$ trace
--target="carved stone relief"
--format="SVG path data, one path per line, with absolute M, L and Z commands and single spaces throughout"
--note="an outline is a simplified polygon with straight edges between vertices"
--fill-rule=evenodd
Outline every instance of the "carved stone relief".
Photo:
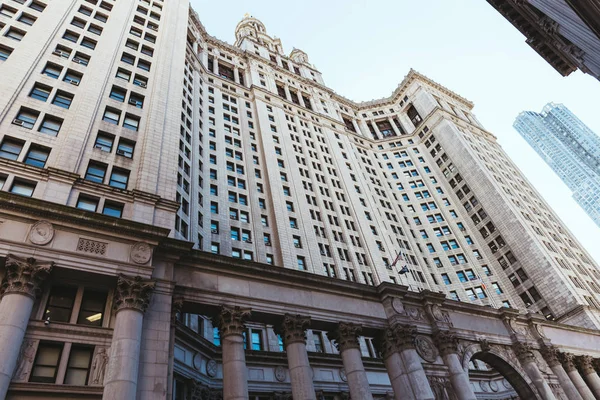
M 54 236 L 54 229 L 52 224 L 47 221 L 42 220 L 36 222 L 31 228 L 29 235 L 29 239 L 33 244 L 40 245 L 45 245 L 51 242 Z
M 17 362 L 17 367 L 13 375 L 13 381 L 18 382 L 26 382 L 33 363 L 36 351 L 37 345 L 38 340 L 25 340 L 22 345 L 20 351 Z
M 90 373 L 90 385 L 95 386 L 103 386 L 104 382 L 105 373 L 109 358 L 109 352 L 107 348 L 101 347 L 103 348 L 97 348 L 93 359 L 91 368 Z
M 217 363 L 215 360 L 211 359 L 207 361 L 206 370 L 208 376 L 211 377 L 215 377 L 217 373 Z
M 144 242 L 136 242 L 131 248 L 130 253 L 130 257 L 133 262 L 137 264 L 146 264 L 151 259 L 152 253 L 152 249 L 150 245 Z
M 280 382 L 284 382 L 286 379 L 287 375 L 285 367 L 281 366 L 277 366 L 275 369 L 274 373 L 276 380 Z
M 432 363 L 436 360 L 438 353 L 433 342 L 429 337 L 422 335 L 417 335 L 415 338 L 415 344 L 417 353 L 426 361 Z

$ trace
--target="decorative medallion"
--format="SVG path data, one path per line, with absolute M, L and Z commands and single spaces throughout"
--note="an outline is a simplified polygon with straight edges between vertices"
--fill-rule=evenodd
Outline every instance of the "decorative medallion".
M 494 392 L 498 392 L 499 388 L 498 384 L 497 382 L 492 380 L 492 381 L 489 382 L 490 389 Z
M 217 373 L 217 363 L 215 360 L 211 359 L 207 361 L 206 368 L 206 372 L 209 377 L 215 377 Z
M 199 353 L 195 353 L 193 357 L 192 362 L 194 368 L 199 371 L 201 369 L 202 359 L 201 355 Z
M 51 242 L 54 236 L 54 229 L 52 224 L 47 221 L 42 220 L 36 222 L 32 227 L 29 233 L 29 239 L 33 244 L 40 245 L 45 245 Z
M 274 372 L 276 380 L 280 382 L 284 382 L 286 380 L 286 376 L 287 376 L 285 368 L 282 366 L 277 366 Z
M 406 311 L 405 310 L 404 306 L 400 298 L 394 298 L 392 301 L 392 308 L 399 314 L 404 315 Z
M 490 390 L 489 383 L 486 381 L 480 381 L 479 384 L 483 392 L 489 392 Z
M 152 249 L 150 245 L 144 242 L 136 242 L 132 247 L 130 253 L 130 257 L 132 261 L 138 264 L 146 264 L 151 259 L 152 253 Z
M 415 338 L 415 344 L 417 353 L 426 361 L 431 363 L 435 362 L 437 356 L 437 352 L 432 340 L 428 337 L 421 335 L 417 335 Z
M 343 382 L 347 382 L 347 377 L 346 372 L 344 368 L 343 368 L 339 370 L 339 374 L 340 378 Z

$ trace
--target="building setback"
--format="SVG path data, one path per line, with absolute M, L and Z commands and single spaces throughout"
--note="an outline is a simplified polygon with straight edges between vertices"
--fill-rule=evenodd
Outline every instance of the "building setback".
M 408 396 L 413 399 L 506 397 L 537 398 L 589 398 L 600 385 L 594 366 L 600 321 L 599 268 L 471 112 L 474 104 L 412 69 L 388 98 L 358 104 L 333 92 L 299 48 L 286 55 L 280 41 L 269 36 L 263 23 L 248 15 L 236 26 L 234 46 L 209 36 L 187 1 L 134 0 L 0 1 L 0 8 L 0 254 L 4 264 L 0 321 L 0 399 L 71 398 L 138 399 L 278 398 L 363 399 Z
M 600 138 L 562 104 L 548 103 L 540 113 L 529 111 L 522 112 L 516 119 L 513 125 L 520 134 L 557 174 L 571 190 L 574 198 L 596 224 L 600 227 Z

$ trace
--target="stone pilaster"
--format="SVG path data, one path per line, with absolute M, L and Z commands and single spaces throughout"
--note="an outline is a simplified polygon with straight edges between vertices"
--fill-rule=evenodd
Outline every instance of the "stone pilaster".
M 118 278 L 115 294 L 114 307 L 116 311 L 115 323 L 105 381 L 103 400 L 115 399 L 130 400 L 135 400 L 137 395 L 137 387 L 141 345 L 143 321 L 144 315 L 150 301 L 156 282 L 148 279 L 144 279 L 139 276 L 133 277 L 121 274 Z
M 439 330 L 433 334 L 434 341 L 448 369 L 450 381 L 457 397 L 460 400 L 475 400 L 476 397 L 470 384 L 469 377 L 462 368 L 462 364 L 458 356 L 458 346 L 459 342 L 457 336 L 452 332 L 448 330 Z
M 363 363 L 358 338 L 362 331 L 362 326 L 352 323 L 340 322 L 336 331 L 327 333 L 330 340 L 335 340 L 335 345 L 341 355 L 350 390 L 350 395 L 352 399 L 359 400 L 373 400 Z
M 588 386 L 596 398 L 600 399 L 600 378 L 597 373 L 595 369 L 593 364 L 594 360 L 591 356 L 587 355 L 583 355 L 578 357 L 577 358 L 577 362 L 585 381 L 587 382 Z
M 583 400 L 580 394 L 562 365 L 560 359 L 560 352 L 553 345 L 541 343 L 540 352 L 551 369 L 558 379 L 561 387 L 569 399 L 576 400 Z
M 42 284 L 50 274 L 54 266 L 54 262 L 39 262 L 34 258 L 23 258 L 8 254 L 5 263 L 6 272 L 0 290 L 2 297 L 0 301 L 0 361 L 0 398 L 4 399 L 14 372 L 36 296 L 40 293 Z
M 378 344 L 394 393 L 395 400 L 400 400 L 405 399 L 410 400 L 414 400 L 415 398 L 411 384 L 408 378 L 406 368 L 400 352 L 400 348 L 397 344 L 396 336 L 393 328 L 386 328 L 379 337 Z
M 219 329 L 221 339 L 223 366 L 223 394 L 224 400 L 240 400 L 248 399 L 248 381 L 243 338 L 243 333 L 245 329 L 244 321 L 251 315 L 251 309 L 234 306 L 222 305 L 216 322 Z
M 292 389 L 292 398 L 300 400 L 316 400 L 316 396 L 313 381 L 312 370 L 309 363 L 306 347 L 306 330 L 310 325 L 310 317 L 298 315 L 285 314 L 282 326 L 284 346 L 286 350 Z
M 576 359 L 574 355 L 569 353 L 560 353 L 559 359 L 561 362 L 564 369 L 582 398 L 585 400 L 595 400 L 595 397 L 590 389 L 579 372 L 576 366 Z
M 555 396 L 538 367 L 534 352 L 533 346 L 528 343 L 518 341 L 512 344 L 513 350 L 519 361 L 537 389 L 542 399 L 547 400 L 555 400 Z

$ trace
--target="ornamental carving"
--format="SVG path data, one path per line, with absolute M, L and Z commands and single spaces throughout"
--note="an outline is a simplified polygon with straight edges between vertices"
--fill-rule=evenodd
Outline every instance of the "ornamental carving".
M 283 338 L 284 345 L 287 347 L 289 344 L 296 343 L 306 343 L 306 330 L 310 325 L 310 317 L 306 316 L 287 314 L 285 314 L 284 319 L 282 326 Z
M 561 361 L 564 368 L 567 373 L 576 370 L 575 360 L 575 356 L 573 354 L 569 353 L 560 353 L 560 361 Z
M 173 324 L 179 321 L 181 321 L 182 317 L 182 310 L 184 302 L 184 298 L 180 296 L 176 296 L 178 297 L 173 297 L 171 307 L 171 323 Z
M 399 350 L 397 346 L 394 332 L 392 328 L 386 328 L 381 334 L 379 340 L 379 348 L 381 352 L 383 359 L 387 359 L 391 355 Z
M 434 341 L 441 355 L 444 356 L 451 354 L 458 354 L 458 347 L 459 341 L 455 334 L 449 331 L 439 330 L 433 336 Z
M 438 304 L 428 304 L 425 309 L 431 321 L 435 326 L 439 323 L 447 327 L 451 327 L 453 326 L 448 312 L 443 310 Z
M 6 272 L 0 288 L 0 294 L 3 295 L 10 293 L 17 293 L 27 295 L 34 298 L 40 293 L 43 282 L 50 274 L 54 266 L 54 262 L 37 262 L 35 258 L 23 258 L 8 254 L 5 261 Z
M 77 249 L 75 250 L 82 252 L 91 253 L 95 255 L 105 255 L 107 249 L 108 243 L 96 241 L 88 239 L 80 238 L 78 242 Z
M 29 373 L 33 364 L 37 346 L 36 347 L 37 341 L 35 340 L 25 340 L 22 344 L 20 350 L 17 362 L 17 367 L 13 375 L 12 380 L 16 382 L 26 382 L 28 378 Z
M 131 248 L 130 253 L 130 257 L 133 262 L 137 264 L 145 264 L 149 262 L 151 258 L 152 254 L 152 249 L 150 245 L 144 242 L 136 242 Z
M 42 220 L 36 222 L 32 227 L 29 233 L 29 239 L 33 244 L 40 245 L 45 245 L 51 242 L 54 236 L 54 229 L 52 224 L 47 221 Z
M 535 355 L 533 352 L 533 348 L 530 344 L 523 342 L 517 342 L 512 345 L 513 350 L 519 361 L 523 364 L 531 363 L 536 361 Z
M 251 308 L 242 308 L 238 306 L 234 306 L 222 305 L 220 312 L 217 318 L 217 325 L 219 329 L 220 337 L 223 338 L 229 335 L 242 335 L 245 329 L 244 324 L 245 320 L 251 315 Z
M 416 350 L 419 355 L 423 359 L 428 362 L 433 363 L 436 359 L 438 354 L 435 347 L 433 341 L 429 337 L 421 335 L 417 335 L 415 338 L 415 344 Z
M 279 382 L 283 382 L 286 380 L 287 376 L 287 375 L 285 367 L 281 366 L 277 366 L 274 371 L 275 379 Z
M 482 352 L 489 352 L 491 349 L 491 345 L 487 339 L 483 338 L 479 340 L 479 344 Z
M 588 355 L 584 355 L 577 357 L 577 363 L 581 370 L 584 376 L 591 374 L 596 372 L 594 367 L 593 364 L 594 359 L 590 356 Z
M 191 389 L 189 395 L 190 400 L 223 400 L 223 395 L 222 390 L 216 389 L 211 389 L 207 386 L 196 380 L 193 380 L 191 384 Z
M 109 360 L 108 351 L 106 348 L 99 348 L 96 353 L 93 359 L 90 374 L 90 385 L 97 386 L 101 386 L 104 384 L 104 380 L 106 368 Z
M 357 324 L 342 322 L 340 322 L 336 331 L 327 333 L 330 340 L 335 340 L 334 344 L 339 352 L 341 352 L 347 349 L 356 348 L 360 348 L 358 337 L 362 331 L 362 327 Z
M 115 301 L 114 306 L 117 311 L 124 309 L 133 309 L 141 312 L 145 312 L 149 304 L 156 282 L 151 280 L 145 280 L 139 276 L 131 277 L 120 273 L 117 283 L 117 289 L 115 293 Z
M 492 379 L 489 383 L 490 389 L 494 392 L 498 392 L 499 388 L 499 386 L 497 382 L 493 380 Z
M 551 35 L 554 35 L 558 33 L 559 25 L 556 21 L 547 16 L 542 16 L 544 17 L 539 18 L 537 22 L 543 30 L 547 33 Z
M 559 354 L 559 350 L 558 352 L 557 348 L 552 345 L 542 345 L 540 349 L 540 352 L 545 361 L 547 362 L 550 367 L 557 366 L 555 365 L 560 365 Z
M 405 315 L 406 313 L 404 306 L 401 300 L 402 299 L 395 297 L 392 301 L 392 307 L 397 313 L 401 315 Z
M 210 377 L 215 377 L 217 374 L 218 365 L 216 361 L 212 359 L 211 359 L 207 361 L 206 368 L 207 375 Z
M 202 366 L 202 356 L 201 354 L 196 352 L 193 356 L 192 359 L 192 366 L 198 371 L 200 371 Z
M 288 392 L 274 392 L 273 395 L 273 400 L 292 400 L 292 393 Z
M 393 329 L 394 334 L 397 346 L 399 350 L 411 349 L 415 349 L 415 339 L 417 332 L 416 326 L 408 325 L 396 325 Z

